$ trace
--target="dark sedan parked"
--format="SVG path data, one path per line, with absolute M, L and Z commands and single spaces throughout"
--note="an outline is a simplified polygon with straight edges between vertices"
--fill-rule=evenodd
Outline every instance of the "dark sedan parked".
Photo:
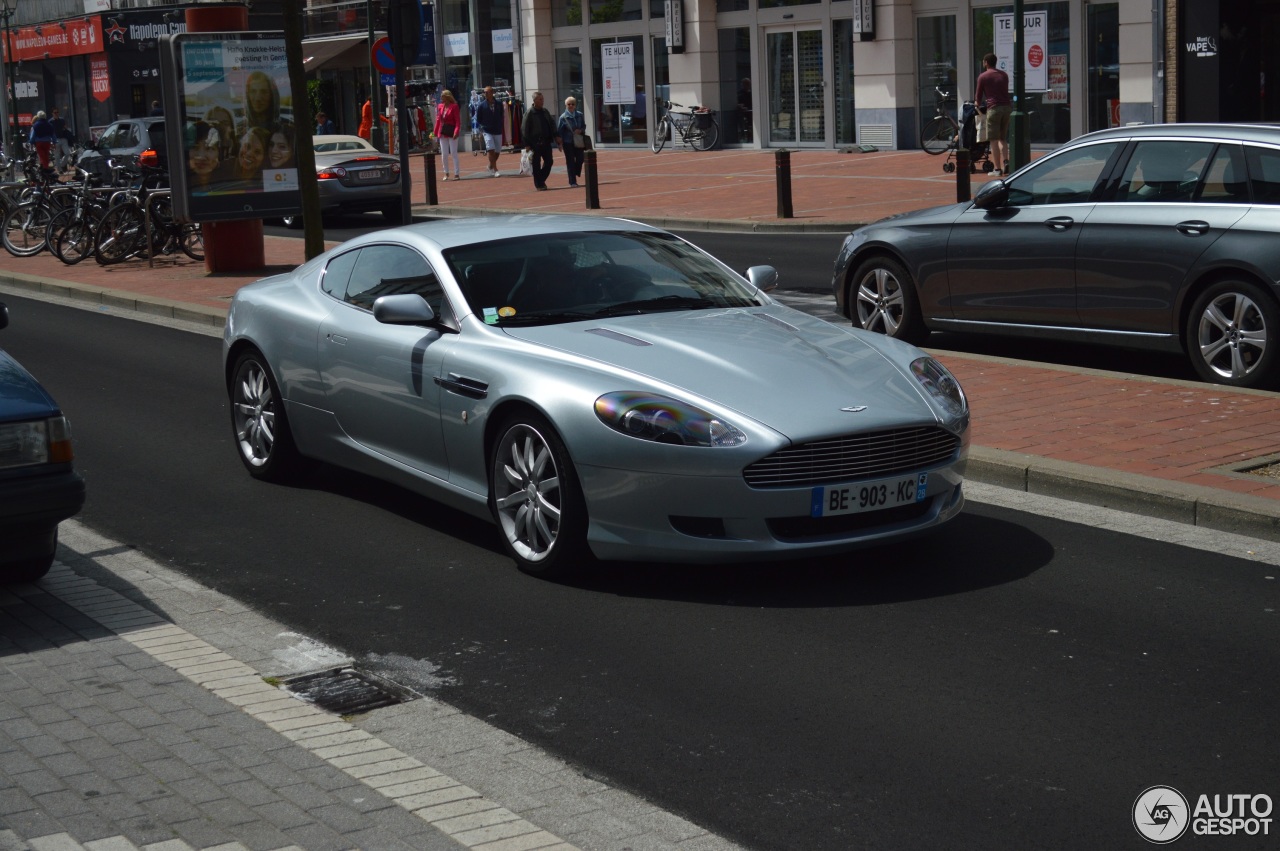
M 0 583 L 34 581 L 44 575 L 52 565 L 56 551 L 58 522 L 79 512 L 85 498 L 84 480 L 73 469 L 70 427 L 58 406 L 38 381 L 7 353 L 0 349 Z M 8 325 L 8 307 L 0 302 L 0 330 Z
M 1280 387 L 1280 126 L 1178 124 L 1123 127 L 1085 135 L 1004 179 L 988 182 L 970 202 L 903 214 L 860 228 L 847 237 L 835 263 L 833 287 L 838 309 L 856 325 L 918 344 L 932 331 L 973 332 L 1184 352 L 1203 380 L 1239 387 Z

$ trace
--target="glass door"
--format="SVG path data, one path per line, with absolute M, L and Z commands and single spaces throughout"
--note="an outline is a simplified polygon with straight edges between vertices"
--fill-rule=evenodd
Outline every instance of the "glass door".
M 823 146 L 827 145 L 827 127 L 825 103 L 825 82 L 827 78 L 823 31 L 816 28 L 789 27 L 765 31 L 769 144 L 774 145 Z

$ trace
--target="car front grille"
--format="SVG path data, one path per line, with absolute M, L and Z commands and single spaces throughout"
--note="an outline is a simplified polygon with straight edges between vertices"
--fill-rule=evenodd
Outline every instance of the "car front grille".
M 961 438 L 939 427 L 928 426 L 855 434 L 785 448 L 745 468 L 744 477 L 749 486 L 757 488 L 787 488 L 806 487 L 877 478 L 921 470 L 944 463 L 955 457 L 960 448 Z

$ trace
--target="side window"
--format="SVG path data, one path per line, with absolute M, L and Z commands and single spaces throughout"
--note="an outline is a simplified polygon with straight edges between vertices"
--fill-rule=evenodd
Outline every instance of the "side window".
M 122 147 L 119 141 L 120 129 L 120 125 L 112 125 L 105 129 L 99 139 L 101 145 L 108 147 Z
M 1202 174 L 1215 144 L 1207 142 L 1150 141 L 1137 144 L 1117 187 L 1115 200 L 1130 203 L 1139 202 L 1188 202 L 1192 200 Z
M 388 245 L 376 245 L 362 248 L 347 287 L 345 301 L 356 306 L 371 310 L 375 299 L 385 295 L 415 293 L 423 296 L 438 315 L 442 314 L 444 300 L 442 287 L 427 261 L 418 253 L 404 246 Z
M 1119 148 L 1120 143 L 1114 142 L 1086 146 L 1060 154 L 1025 172 L 1010 183 L 1008 204 L 1012 206 L 1027 206 L 1086 202 L 1090 199 L 1111 158 Z
M 1220 144 L 1209 163 L 1197 200 L 1212 203 L 1249 203 L 1250 197 L 1244 157 L 1241 145 L 1234 144 Z
M 1280 205 L 1280 150 L 1255 146 L 1247 146 L 1246 151 L 1254 204 Z
M 357 258 L 360 252 L 357 250 L 348 252 L 331 259 L 324 272 L 321 282 L 321 287 L 324 292 L 338 299 L 345 299 L 348 283 Z
M 127 144 L 130 147 L 136 147 L 140 145 L 142 141 L 140 130 L 136 125 L 129 125 L 129 136 Z

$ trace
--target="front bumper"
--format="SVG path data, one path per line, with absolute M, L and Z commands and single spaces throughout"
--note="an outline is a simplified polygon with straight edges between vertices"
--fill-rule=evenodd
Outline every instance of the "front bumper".
M 591 517 L 587 540 L 595 556 L 604 560 L 636 560 L 701 563 L 766 560 L 831 555 L 908 538 L 936 529 L 958 515 L 964 504 L 962 488 L 967 453 L 945 465 L 918 471 L 929 473 L 925 498 L 914 505 L 819 520 L 809 518 L 812 488 L 760 489 L 749 487 L 742 478 L 663 475 L 580 465 L 578 471 Z
M 0 537 L 13 532 L 51 528 L 79 512 L 85 500 L 85 484 L 83 478 L 68 465 L 63 465 L 62 469 L 31 475 L 16 475 L 0 478 Z

